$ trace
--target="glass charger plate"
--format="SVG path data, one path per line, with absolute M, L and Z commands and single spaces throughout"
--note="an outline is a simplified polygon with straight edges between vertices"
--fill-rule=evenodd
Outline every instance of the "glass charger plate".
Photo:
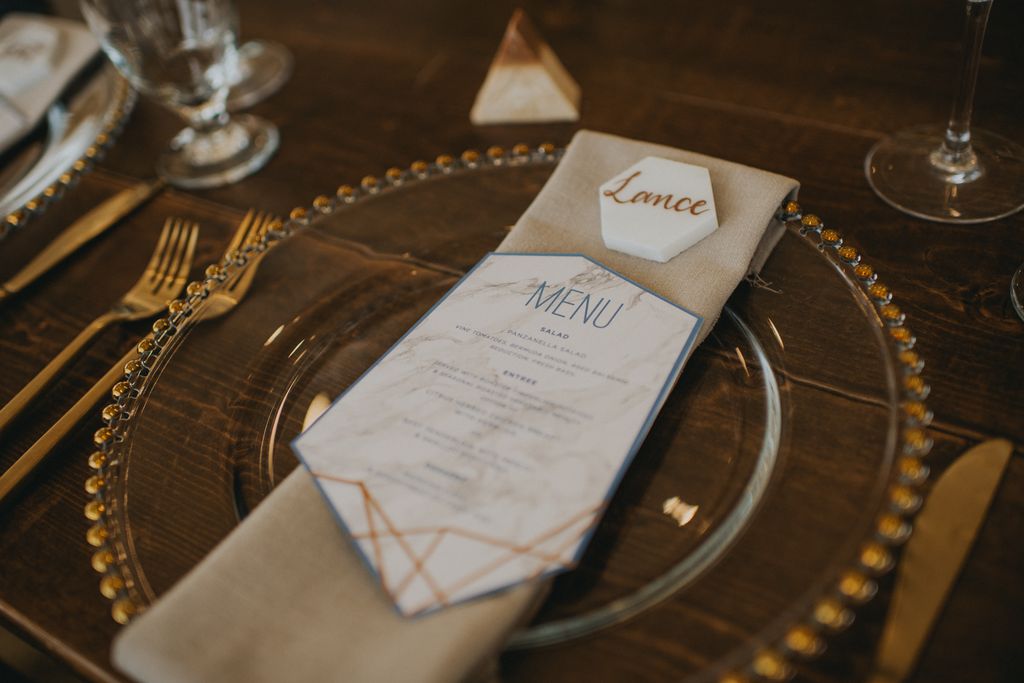
M 838 233 L 791 203 L 779 210 L 789 228 L 758 280 L 740 285 L 707 341 L 696 351 L 613 499 L 578 569 L 558 577 L 532 622 L 513 636 L 502 662 L 510 680 L 545 679 L 577 660 L 616 679 L 655 669 L 664 679 L 713 680 L 737 673 L 783 679 L 791 670 L 790 657 L 819 654 L 825 633 L 843 628 L 852 618 L 850 607 L 874 595 L 874 576 L 892 567 L 891 547 L 905 540 L 927 468 L 920 460 L 931 444 L 923 429 L 930 418 L 913 337 L 886 287 Z M 297 463 L 288 446 L 317 394 L 334 397 L 359 376 L 484 253 L 494 247 L 542 186 L 561 153 L 547 145 L 420 162 L 321 197 L 236 257 L 213 266 L 141 344 L 142 362 L 130 364 L 98 431 L 86 515 L 102 592 L 113 601 L 112 615 L 122 624 L 155 600 L 217 544 Z M 263 256 L 252 291 L 229 316 L 199 323 L 204 297 L 259 255 Z
M 81 174 L 89 170 L 115 138 L 132 108 L 135 100 L 134 92 L 110 64 L 104 60 L 90 67 L 70 84 L 63 94 L 47 111 L 41 123 L 28 137 L 0 156 L 0 214 L 5 220 L 0 226 L 0 240 L 11 229 L 23 225 L 33 216 L 39 214 L 60 197 L 66 187 L 74 183 Z

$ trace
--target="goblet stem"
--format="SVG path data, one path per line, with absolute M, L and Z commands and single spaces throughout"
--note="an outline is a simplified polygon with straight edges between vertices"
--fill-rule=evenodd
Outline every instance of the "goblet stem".
M 977 223 L 999 219 L 1024 208 L 1024 147 L 1001 136 L 971 126 L 974 98 L 984 36 L 993 0 L 966 0 L 963 49 L 958 91 L 946 126 L 917 127 L 901 131 L 880 140 L 872 147 L 865 159 L 865 175 L 873 190 L 886 202 L 897 209 L 921 218 L 951 223 Z
M 261 167 L 278 146 L 278 133 L 272 124 L 248 115 L 229 116 L 226 105 L 228 89 L 226 84 L 216 90 L 208 100 L 194 106 L 178 104 L 171 106 L 189 125 L 173 139 L 169 151 L 163 155 L 157 165 L 158 173 L 180 187 L 191 188 L 213 187 L 235 181 Z
M 224 126 L 228 120 L 226 105 L 226 99 L 227 87 L 222 87 L 208 100 L 197 106 L 179 106 L 175 108 L 178 114 L 188 123 L 189 127 L 198 133 L 211 132 Z
M 206 166 L 219 163 L 235 155 L 250 143 L 249 137 L 244 129 L 234 125 L 226 110 L 226 99 L 227 87 L 219 89 L 208 101 L 196 106 L 178 106 L 174 109 L 188 123 L 188 128 L 182 131 L 177 137 L 174 143 L 194 166 Z
M 83 14 L 112 62 L 139 90 L 152 96 L 187 121 L 188 127 L 178 134 L 156 163 L 157 174 L 172 184 L 189 189 L 216 187 L 235 182 L 263 167 L 279 145 L 279 134 L 274 124 L 250 115 L 228 116 L 226 106 L 229 84 L 226 71 L 235 55 L 234 22 L 235 10 L 231 0 L 81 0 Z
M 976 85 L 985 32 L 993 0 L 967 0 L 963 45 L 963 52 L 958 89 L 942 143 L 930 158 L 932 165 L 942 172 L 950 175 L 949 181 L 958 184 L 972 181 L 978 178 L 984 170 L 980 165 L 971 144 L 971 133 L 970 129 Z

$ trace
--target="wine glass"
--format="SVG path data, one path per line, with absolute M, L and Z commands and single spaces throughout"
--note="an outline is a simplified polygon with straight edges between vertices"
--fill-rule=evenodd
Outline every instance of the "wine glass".
M 984 35 L 993 0 L 967 0 L 963 55 L 958 91 L 947 127 L 919 127 L 903 131 L 882 140 L 871 149 L 865 161 L 865 173 L 872 188 L 885 201 L 897 209 L 918 217 L 948 223 L 979 223 L 1004 217 L 1024 208 L 1024 148 L 998 135 L 971 127 L 971 115 Z
M 1019 318 L 1024 322 L 1024 263 L 1016 271 L 1011 279 L 1010 296 L 1011 303 Z
M 134 87 L 179 114 L 189 124 L 172 141 L 157 163 L 157 172 L 172 184 L 186 188 L 209 188 L 235 182 L 263 167 L 279 145 L 277 128 L 265 120 L 249 115 L 227 116 L 226 100 L 230 84 L 228 66 L 235 57 L 235 10 L 230 0 L 81 0 L 83 15 L 109 58 Z

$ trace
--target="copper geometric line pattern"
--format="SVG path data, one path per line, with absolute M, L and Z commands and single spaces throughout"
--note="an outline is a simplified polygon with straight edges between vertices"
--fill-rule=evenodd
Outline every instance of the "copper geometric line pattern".
M 379 568 L 381 583 L 385 591 L 389 590 L 387 589 L 388 584 L 383 569 L 382 555 L 370 506 L 369 499 L 365 496 L 363 496 L 364 509 L 374 551 L 374 555 L 376 563 Z
M 407 543 L 404 535 L 397 531 L 391 521 L 384 512 L 380 504 L 374 498 L 364 484 L 359 482 L 360 490 L 364 497 L 378 513 L 384 521 L 390 532 L 389 536 L 393 536 L 414 567 L 412 569 L 421 576 L 434 594 L 436 600 L 442 604 L 447 604 L 447 598 L 434 579 L 422 566 L 422 561 Z M 384 583 L 384 575 L 381 571 L 381 583 Z M 392 596 L 393 601 L 397 601 L 398 595 Z M 373 542 L 379 542 L 376 537 Z
M 497 558 L 487 565 L 459 581 L 453 586 L 448 588 L 449 594 L 453 594 L 459 590 L 497 569 L 518 556 L 526 554 L 536 556 L 535 552 L 513 550 L 502 557 Z M 526 547 L 532 547 L 540 544 L 563 531 L 595 511 L 591 510 L 578 513 L 562 524 L 532 540 Z M 560 559 L 560 553 L 548 562 L 567 568 L 568 564 Z M 578 540 L 589 526 L 572 540 Z
M 422 554 L 418 556 L 412 567 L 403 579 L 394 589 L 394 599 L 397 601 L 404 591 L 406 587 L 412 583 L 413 579 L 424 571 L 424 565 L 434 550 L 439 546 L 447 531 L 442 530 L 436 533 L 432 541 Z
M 364 482 L 313 471 L 312 476 L 357 487 L 362 494 L 369 532 L 351 534 L 354 540 L 370 540 L 373 547 L 381 585 L 394 603 L 417 575 L 425 581 L 439 604 L 448 605 L 452 594 L 492 572 L 519 556 L 527 555 L 567 569 L 570 563 L 562 558 L 563 553 L 580 539 L 597 522 L 597 515 L 605 506 L 604 502 L 592 508 L 580 512 L 523 544 L 518 544 L 470 530 L 454 527 L 420 527 L 399 531 L 385 513 Z M 444 590 L 425 567 L 426 561 L 448 533 L 509 551 Z M 392 590 L 388 586 L 384 572 L 380 544 L 382 538 L 393 538 L 410 561 L 411 568 Z M 561 544 L 555 552 L 541 552 L 536 547 L 589 516 L 593 517 L 584 528 Z M 415 553 L 406 541 L 407 536 L 437 534 L 421 554 Z M 377 512 L 387 528 L 378 530 L 373 518 L 373 511 Z M 543 573 L 547 567 L 543 566 L 526 578 L 530 580 Z M 433 603 L 427 603 L 423 607 L 408 611 L 413 614 Z

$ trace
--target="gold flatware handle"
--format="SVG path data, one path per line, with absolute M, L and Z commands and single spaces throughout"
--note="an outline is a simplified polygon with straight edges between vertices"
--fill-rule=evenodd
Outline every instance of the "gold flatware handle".
M 29 476 L 46 458 L 53 450 L 95 406 L 123 376 L 125 363 L 138 357 L 138 349 L 132 349 L 119 361 L 113 365 L 107 373 L 44 434 L 7 469 L 0 478 L 0 502 L 3 502 L 25 482 Z
M 179 295 L 187 279 L 198 234 L 198 224 L 168 217 L 149 263 L 137 282 L 107 311 L 94 320 L 35 377 L 4 406 L 0 410 L 0 435 L 59 374 L 107 326 L 120 320 L 136 320 L 156 314 L 167 305 L 167 301 Z
M 868 683 L 900 683 L 910 674 L 978 534 L 1011 457 L 1013 445 L 1005 439 L 995 439 L 976 445 L 953 462 L 936 482 L 914 524 L 914 534 L 905 547 L 875 661 L 875 669 Z
M 113 319 L 109 316 L 105 315 L 96 319 L 85 328 L 26 385 L 0 409 L 0 436 L 21 415 L 30 403 L 52 384 L 66 366 L 73 361 L 108 324 Z
M 139 356 L 137 348 L 129 352 L 116 364 L 0 477 L 0 504 L 6 502 L 20 487 L 39 464 L 51 453 L 54 448 L 123 376 L 125 364 Z M 252 282 L 255 271 L 266 252 L 262 252 L 250 261 L 247 269 L 223 285 L 223 291 L 214 291 L 196 321 L 204 321 L 219 317 L 231 311 L 246 294 Z M 259 234 L 275 221 L 274 217 L 249 211 L 238 228 L 228 248 L 228 252 L 238 249 Z
M 149 199 L 165 186 L 165 182 L 158 178 L 141 182 L 120 192 L 92 209 L 69 226 L 12 278 L 0 286 L 0 303 L 9 296 L 21 290 L 86 243 L 102 233 Z

